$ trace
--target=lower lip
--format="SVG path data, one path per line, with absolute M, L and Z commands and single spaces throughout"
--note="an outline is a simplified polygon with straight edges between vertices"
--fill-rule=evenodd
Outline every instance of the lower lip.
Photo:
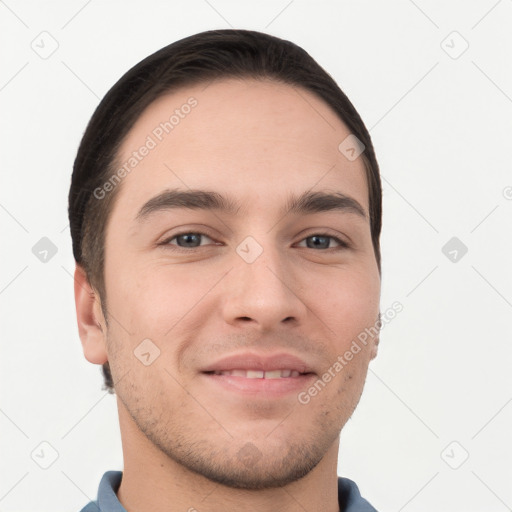
M 265 398 L 270 397 L 279 397 L 291 393 L 301 391 L 313 381 L 316 376 L 312 373 L 300 375 L 297 377 L 292 377 L 272 379 L 256 378 L 250 378 L 228 375 L 221 375 L 206 373 L 202 373 L 209 383 L 220 386 L 227 390 L 242 393 L 246 395 L 263 395 Z

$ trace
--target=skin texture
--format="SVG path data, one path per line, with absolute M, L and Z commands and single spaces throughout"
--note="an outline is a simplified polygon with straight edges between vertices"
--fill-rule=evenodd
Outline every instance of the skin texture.
M 377 355 L 378 338 L 371 339 L 308 404 L 300 404 L 295 391 L 275 398 L 258 392 L 249 396 L 211 384 L 200 369 L 222 357 L 244 351 L 265 354 L 285 351 L 306 360 L 320 377 L 348 349 L 359 333 L 374 325 L 379 312 L 380 278 L 371 239 L 366 179 L 362 160 L 349 161 L 337 147 L 351 132 L 327 105 L 307 91 L 268 81 L 224 80 L 174 91 L 151 104 L 130 131 L 120 150 L 119 161 L 123 163 L 170 114 L 193 96 L 198 104 L 123 180 L 107 227 L 105 273 L 108 316 L 106 324 L 97 294 L 90 287 L 81 268 L 77 265 L 75 293 L 79 331 L 85 357 L 94 364 L 110 363 L 116 391 L 125 465 L 118 497 L 128 512 L 176 510 L 224 511 L 242 505 L 245 510 L 338 510 L 336 478 L 340 431 L 353 412 L 361 396 L 370 360 Z M 134 217 L 145 202 L 166 189 L 206 189 L 234 196 L 242 205 L 235 215 L 214 211 L 176 209 L 157 212 L 140 224 Z M 366 219 L 351 212 L 333 211 L 308 214 L 281 214 L 290 193 L 299 194 L 308 191 L 340 192 L 353 197 L 365 208 Z M 250 235 L 264 251 L 251 264 L 244 260 L 235 248 Z M 145 338 L 158 348 L 160 355 L 146 367 L 133 353 Z M 318 248 L 306 245 L 311 236 L 327 232 L 351 245 L 344 249 L 333 239 Z M 195 244 L 174 238 L 166 245 L 156 245 L 182 233 L 206 232 Z

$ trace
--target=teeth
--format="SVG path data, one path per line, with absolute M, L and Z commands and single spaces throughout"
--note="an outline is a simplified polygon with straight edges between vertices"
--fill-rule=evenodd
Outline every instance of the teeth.
M 265 371 L 249 370 L 248 369 L 246 377 L 249 378 L 264 378 Z
M 266 371 L 264 377 L 266 379 L 272 379 L 281 378 L 281 370 L 275 370 L 273 371 Z
M 254 379 L 263 379 L 261 378 L 270 379 L 297 377 L 300 375 L 300 371 L 286 369 L 280 370 L 274 370 L 265 372 L 261 370 L 253 370 L 233 369 L 235 370 L 217 371 L 219 370 L 214 371 L 214 375 L 224 375 L 242 377 Z

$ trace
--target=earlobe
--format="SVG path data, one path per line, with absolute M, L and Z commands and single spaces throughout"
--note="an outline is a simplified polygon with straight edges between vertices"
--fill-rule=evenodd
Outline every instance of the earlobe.
M 104 364 L 108 359 L 106 348 L 106 329 L 105 320 L 101 309 L 100 298 L 89 283 L 84 269 L 78 264 L 76 264 L 74 279 L 74 287 L 75 303 L 79 335 L 82 345 L 85 358 L 90 362 L 96 364 Z
M 370 358 L 371 360 L 375 359 L 378 354 L 378 346 L 380 339 L 378 335 L 373 341 L 373 344 L 371 350 L 371 354 Z
M 378 347 L 380 340 L 380 332 L 382 325 L 381 318 L 381 314 L 379 310 L 379 312 L 375 326 L 376 325 L 378 327 L 379 331 L 376 337 L 374 337 L 373 344 L 371 349 L 371 353 L 370 358 L 371 360 L 375 359 L 378 354 Z

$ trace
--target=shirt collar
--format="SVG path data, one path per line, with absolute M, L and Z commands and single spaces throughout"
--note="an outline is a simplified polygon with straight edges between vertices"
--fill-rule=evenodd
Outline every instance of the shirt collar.
M 98 493 L 97 506 L 100 512 L 127 512 L 118 499 L 116 494 L 119 488 L 122 478 L 122 471 L 107 471 L 103 476 L 100 483 Z M 365 499 L 361 497 L 358 487 L 353 481 L 347 478 L 338 477 L 338 498 L 341 512 L 378 512 Z

